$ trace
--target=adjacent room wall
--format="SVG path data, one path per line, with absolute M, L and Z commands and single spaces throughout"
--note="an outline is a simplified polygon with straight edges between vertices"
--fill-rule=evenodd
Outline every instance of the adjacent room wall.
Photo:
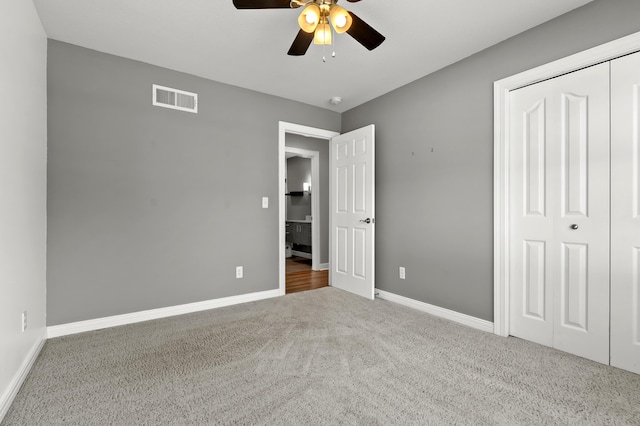
M 335 131 L 341 128 L 341 114 L 59 42 L 49 41 L 48 81 L 49 107 L 48 220 L 48 326 L 255 292 L 278 289 L 278 122 L 285 121 Z M 200 94 L 197 114 L 151 106 L 153 83 Z M 235 266 L 244 266 L 244 279 L 235 279 Z M 261 209 L 262 196 L 270 197 L 270 209 Z
M 0 311 L 0 421 L 4 415 L 8 403 L 21 383 L 22 373 L 26 374 L 26 367 L 45 337 L 45 295 L 46 237 L 46 118 L 47 110 L 46 87 L 46 37 L 32 2 L 23 0 L 3 0 L 0 4 L 0 88 L 3 100 L 0 105 L 0 184 Z M 23 334 L 21 324 L 23 311 L 27 311 L 27 329 Z
M 312 191 L 319 190 L 320 208 L 319 228 L 320 236 L 320 264 L 329 264 L 329 166 L 329 146 L 330 144 L 328 140 L 321 139 L 294 134 L 286 134 L 285 146 L 289 147 L 296 148 L 319 152 L 319 178 L 320 188 L 312 188 Z
M 493 321 L 493 82 L 500 79 L 621 37 L 640 30 L 640 0 L 598 0 L 512 38 L 343 114 L 343 133 L 373 123 L 376 128 L 376 286 L 383 290 L 486 320 Z M 398 266 L 406 266 L 406 280 L 399 280 Z
M 287 159 L 286 173 L 287 179 L 286 187 L 288 192 L 293 191 L 303 191 L 304 183 L 311 183 L 311 159 L 300 157 L 292 157 Z M 301 196 L 286 196 L 286 220 L 305 220 L 307 215 L 312 215 L 311 204 L 311 193 L 305 193 Z

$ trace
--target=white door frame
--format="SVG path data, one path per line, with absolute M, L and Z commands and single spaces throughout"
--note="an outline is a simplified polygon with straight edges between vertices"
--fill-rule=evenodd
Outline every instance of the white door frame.
M 279 223 L 279 250 L 279 291 L 280 295 L 285 295 L 286 291 L 285 237 L 286 203 L 285 194 L 285 143 L 287 133 L 327 140 L 327 144 L 335 136 L 339 135 L 339 132 L 332 131 L 286 122 L 280 120 L 278 135 L 278 157 L 279 171 L 278 175 Z M 315 218 L 319 217 L 313 212 L 314 223 L 320 223 Z M 312 187 L 312 194 L 319 192 Z M 329 247 L 329 260 L 331 257 L 331 247 Z M 317 202 L 312 204 L 318 207 L 319 203 Z M 329 187 L 329 195 L 333 192 Z
M 320 247 L 320 237 L 319 239 L 320 232 L 319 227 L 320 219 L 319 192 L 320 188 L 319 179 L 319 153 L 320 152 L 285 146 L 285 153 L 295 154 L 296 157 L 306 158 L 311 160 L 311 194 L 312 236 L 312 270 L 320 270 Z M 286 206 L 285 207 L 285 219 L 286 217 Z M 286 196 L 285 203 L 286 204 Z
M 505 337 L 509 335 L 509 314 L 510 310 L 509 297 L 509 238 L 510 234 L 509 211 L 509 138 L 509 119 L 510 115 L 509 92 L 515 89 L 632 53 L 640 50 L 640 32 L 639 32 L 593 48 L 498 81 L 494 82 L 494 333 Z

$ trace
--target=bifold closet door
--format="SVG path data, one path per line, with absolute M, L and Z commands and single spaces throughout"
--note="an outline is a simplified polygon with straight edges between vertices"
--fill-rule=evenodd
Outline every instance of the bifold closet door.
M 611 365 L 640 374 L 640 54 L 636 53 L 611 62 L 611 120 L 612 124 L 611 157 L 611 317 Z
M 513 91 L 510 95 L 510 166 L 509 175 L 510 223 L 510 334 L 603 363 L 609 363 L 609 82 L 609 63 L 604 63 Z

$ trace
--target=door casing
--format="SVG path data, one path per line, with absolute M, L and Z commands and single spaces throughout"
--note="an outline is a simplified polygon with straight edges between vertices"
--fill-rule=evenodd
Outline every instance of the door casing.
M 509 135 L 509 91 L 551 78 L 605 61 L 611 60 L 640 50 L 640 31 L 630 35 L 512 76 L 498 81 L 494 82 L 494 333 L 505 337 L 509 335 L 509 314 L 510 310 L 509 297 L 509 274 L 510 270 L 509 259 L 509 237 L 510 233 L 509 212 L 509 148 L 510 144 Z

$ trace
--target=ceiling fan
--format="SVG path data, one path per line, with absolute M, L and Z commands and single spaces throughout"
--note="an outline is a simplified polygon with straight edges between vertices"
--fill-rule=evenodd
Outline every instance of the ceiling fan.
M 308 49 L 312 41 L 316 44 L 332 44 L 332 29 L 339 34 L 345 32 L 369 50 L 376 49 L 386 38 L 356 15 L 337 5 L 337 0 L 233 0 L 234 6 L 239 9 L 297 8 L 304 7 L 298 19 L 300 29 L 289 50 L 287 55 L 298 56 L 304 55 Z M 346 0 L 350 2 L 357 2 L 361 0 Z

